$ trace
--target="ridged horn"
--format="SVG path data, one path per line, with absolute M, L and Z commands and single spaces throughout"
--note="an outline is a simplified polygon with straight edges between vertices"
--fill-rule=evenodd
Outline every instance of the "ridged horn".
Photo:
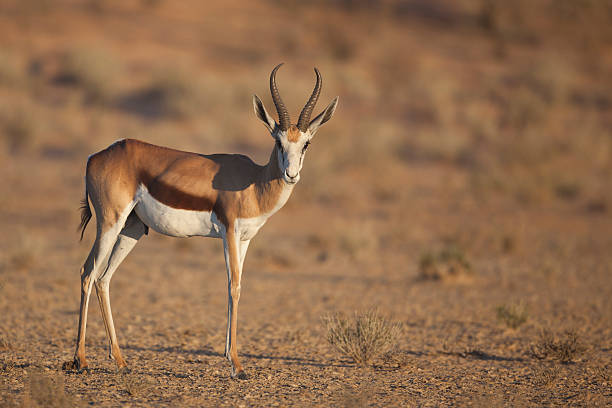
M 280 62 L 273 70 L 270 76 L 270 87 L 271 95 L 277 111 L 279 119 L 279 126 L 281 130 L 286 131 L 289 127 L 290 123 L 290 119 L 289 114 L 286 107 L 281 98 L 278 88 L 276 84 L 276 73 L 279 68 L 284 64 Z
M 313 91 L 308 101 L 301 112 L 297 125 L 298 129 L 302 132 L 306 132 L 308 128 L 310 122 L 310 118 L 315 106 L 317 102 L 321 91 L 322 85 L 322 79 L 319 71 L 315 66 L 314 70 L 316 74 L 316 83 Z

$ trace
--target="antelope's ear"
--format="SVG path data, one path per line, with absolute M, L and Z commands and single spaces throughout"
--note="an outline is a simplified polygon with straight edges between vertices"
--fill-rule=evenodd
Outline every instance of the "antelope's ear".
M 253 95 L 253 105 L 255 113 L 260 120 L 261 120 L 268 129 L 271 134 L 277 125 L 274 119 L 269 115 L 260 99 L 257 95 Z
M 310 122 L 308 129 L 311 136 L 314 136 L 320 126 L 327 122 L 331 118 L 335 111 L 337 106 L 339 97 L 335 97 L 332 101 L 321 113 Z

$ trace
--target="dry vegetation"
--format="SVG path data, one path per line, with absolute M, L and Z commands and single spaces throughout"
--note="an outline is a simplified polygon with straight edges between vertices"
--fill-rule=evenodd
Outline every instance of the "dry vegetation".
M 437 252 L 428 252 L 422 255 L 419 263 L 420 273 L 420 277 L 425 280 L 444 280 L 469 276 L 472 272 L 470 264 L 464 252 L 454 245 L 450 245 Z
M 323 322 L 326 328 L 328 342 L 343 354 L 361 366 L 365 367 L 371 364 L 374 359 L 396 347 L 397 340 L 401 333 L 401 324 L 393 323 L 381 316 L 375 309 L 360 314 L 356 314 L 352 319 L 338 313 L 324 317 Z
M 498 320 L 502 321 L 506 326 L 513 329 L 517 328 L 526 322 L 528 317 L 528 313 L 525 305 L 522 301 L 517 303 L 512 303 L 508 305 L 502 305 L 497 307 L 496 309 Z
M 0 388 L 1 406 L 276 406 L 610 406 L 612 315 L 612 188 L 612 4 L 606 0 L 445 0 L 239 1 L 212 2 L 155 0 L 0 0 Z M 225 329 L 225 272 L 219 243 L 211 240 L 174 240 L 151 233 L 126 260 L 112 282 L 113 309 L 120 344 L 133 371 L 119 374 L 107 356 L 105 333 L 93 296 L 88 334 L 89 374 L 61 372 L 61 363 L 72 356 L 78 314 L 79 270 L 95 232 L 90 228 L 79 246 L 76 228 L 86 156 L 126 136 L 195 152 L 244 152 L 260 163 L 268 159 L 272 141 L 252 114 L 251 97 L 256 92 L 271 110 L 267 81 L 270 69 L 280 61 L 287 63 L 277 78 L 284 100 L 295 118 L 313 85 L 313 64 L 323 72 L 324 85 L 320 107 L 338 94 L 341 100 L 335 116 L 316 136 L 304 164 L 302 178 L 287 206 L 267 223 L 253 243 L 246 261 L 238 338 L 249 382 L 232 382 L 223 352 Z M 399 333 L 378 316 L 341 318 L 372 307 L 403 326 Z M 327 344 L 328 332 L 359 362 L 370 362 L 366 371 Z M 390 345 L 394 352 L 375 356 Z
M 538 341 L 532 346 L 531 350 L 534 357 L 541 359 L 550 358 L 558 361 L 562 363 L 569 363 L 580 356 L 585 352 L 586 348 L 580 339 L 578 332 L 574 329 L 567 330 L 562 335 L 554 334 L 550 329 L 544 329 L 540 334 Z

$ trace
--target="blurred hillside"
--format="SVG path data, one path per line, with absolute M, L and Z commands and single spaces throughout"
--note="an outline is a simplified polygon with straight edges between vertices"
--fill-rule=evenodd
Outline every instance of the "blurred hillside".
M 258 161 L 266 161 L 270 143 L 251 111 L 251 93 L 258 93 L 271 109 L 267 80 L 271 68 L 280 61 L 288 63 L 279 74 L 280 89 L 295 118 L 315 81 L 311 66 L 319 66 L 325 81 L 319 110 L 335 95 L 340 95 L 340 110 L 318 142 L 321 146 L 307 163 L 304 183 L 317 194 L 316 177 L 364 170 L 363 181 L 380 189 L 390 189 L 378 175 L 392 173 L 394 166 L 438 166 L 467 175 L 469 190 L 483 198 L 498 193 L 521 204 L 545 203 L 558 199 L 576 202 L 597 211 L 610 207 L 612 96 L 612 3 L 608 1 L 442 1 L 322 1 L 305 4 L 298 1 L 233 1 L 215 2 L 146 0 L 132 1 L 94 0 L 87 1 L 3 0 L 0 6 L 0 130 L 3 155 L 41 155 L 83 157 L 119 138 L 131 137 L 202 152 L 237 151 L 253 154 Z

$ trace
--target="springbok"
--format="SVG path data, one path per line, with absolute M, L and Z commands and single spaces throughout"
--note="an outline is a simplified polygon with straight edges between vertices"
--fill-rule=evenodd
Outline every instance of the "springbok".
M 177 237 L 203 236 L 223 239 L 223 243 L 228 284 L 228 317 L 225 350 L 225 355 L 231 363 L 231 378 L 247 379 L 238 357 L 236 336 L 238 303 L 240 298 L 242 268 L 250 241 L 270 216 L 277 212 L 287 201 L 299 179 L 305 153 L 312 138 L 320 127 L 332 117 L 338 103 L 338 96 L 311 122 L 310 117 L 320 95 L 322 80 L 319 71 L 315 68 L 316 84 L 308 101 L 301 112 L 297 125 L 290 124 L 289 114 L 280 96 L 275 79 L 280 63 L 272 71 L 270 77 L 270 90 L 279 118 L 278 124 L 268 113 L 259 97 L 253 96 L 254 111 L 276 141 L 267 165 L 261 166 L 242 154 L 221 154 L 205 155 L 175 150 L 130 139 L 121 140 L 88 158 L 86 169 L 86 184 L 80 223 L 81 238 L 92 215 L 89 200 L 96 214 L 97 229 L 95 242 L 81 270 L 81 298 L 76 350 L 73 360 L 64 364 L 65 369 L 83 370 L 88 366 L 85 355 L 85 336 L 89 299 L 94 283 L 109 342 L 109 355 L 121 369 L 127 366 L 119 348 L 110 306 L 109 285 L 114 272 L 143 235 L 147 234 L 150 228 L 162 234 Z

